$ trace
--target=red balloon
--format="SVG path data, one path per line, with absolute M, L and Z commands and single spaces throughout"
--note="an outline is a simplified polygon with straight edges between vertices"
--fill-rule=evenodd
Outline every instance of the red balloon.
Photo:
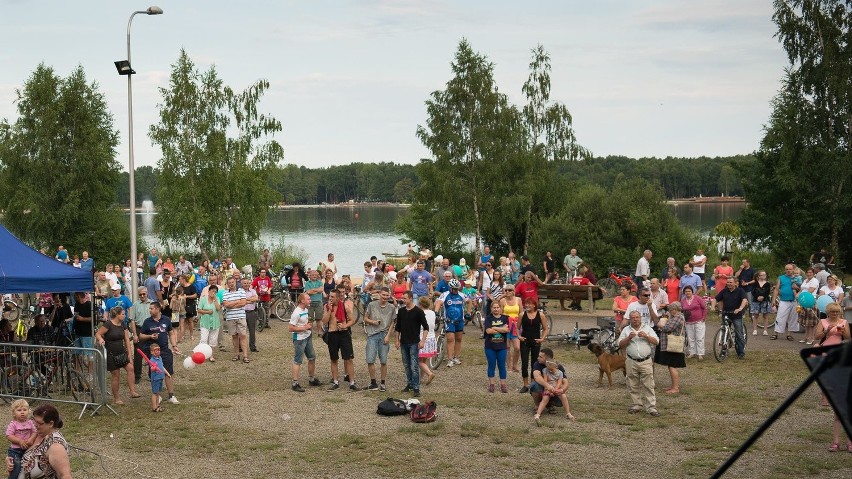
M 196 352 L 190 357 L 192 357 L 192 361 L 197 364 L 201 364 L 204 363 L 206 358 L 202 352 Z

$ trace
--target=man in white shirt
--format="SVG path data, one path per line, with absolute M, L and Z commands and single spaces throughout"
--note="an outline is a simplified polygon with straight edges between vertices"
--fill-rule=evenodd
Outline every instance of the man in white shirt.
M 634 280 L 637 285 L 637 290 L 648 286 L 646 282 L 650 277 L 650 266 L 649 262 L 653 255 L 651 250 L 645 250 L 642 257 L 638 260 L 634 276 Z
M 655 386 L 653 370 L 652 352 L 659 341 L 658 337 L 648 324 L 643 324 L 639 311 L 633 311 L 630 316 L 630 325 L 622 330 L 618 340 L 619 347 L 624 350 L 627 357 L 626 366 L 627 387 L 632 403 L 628 411 L 631 415 L 644 410 L 650 415 L 656 417 L 661 416 L 656 407 Z
M 705 277 L 705 267 L 707 258 L 704 254 L 703 249 L 699 248 L 696 253 L 693 257 L 691 263 L 693 267 L 693 273 L 701 278 L 702 284 L 702 290 L 705 291 L 707 290 Z M 696 292 L 697 295 L 703 294 L 700 292 Z
M 306 392 L 299 384 L 299 372 L 303 357 L 308 358 L 308 370 L 309 380 L 308 384 L 311 386 L 318 386 L 322 384 L 315 376 L 315 354 L 312 339 L 312 330 L 313 326 L 309 311 L 311 301 L 309 293 L 301 293 L 298 297 L 298 302 L 291 316 L 288 328 L 292 335 L 292 339 L 294 347 L 294 355 L 292 369 L 292 390 L 296 392 Z
M 634 311 L 639 313 L 641 321 L 643 325 L 648 325 L 652 327 L 659 318 L 657 307 L 655 303 L 651 301 L 651 292 L 649 288 L 639 288 L 637 291 L 637 295 L 638 301 L 629 304 L 625 311 L 624 317 L 629 318 Z
M 325 270 L 330 270 L 333 272 L 333 276 L 337 279 L 337 269 L 336 265 L 334 261 L 335 257 L 333 253 L 329 253 L 326 261 L 321 261 L 322 271 L 324 275 Z

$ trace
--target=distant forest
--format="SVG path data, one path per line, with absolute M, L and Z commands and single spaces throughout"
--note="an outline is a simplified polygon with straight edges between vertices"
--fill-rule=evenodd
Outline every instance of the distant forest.
M 592 183 L 607 188 L 611 187 L 619 177 L 646 179 L 660 186 L 668 199 L 673 199 L 702 196 L 743 196 L 739 173 L 744 162 L 755 161 L 749 154 L 732 157 L 666 158 L 643 158 L 635 159 L 622 156 L 593 157 L 589 159 L 564 163 L 560 172 L 576 181 Z M 296 205 L 348 202 L 408 202 L 411 198 L 411 192 L 420 182 L 416 165 L 385 163 L 358 163 L 320 168 L 310 168 L 290 164 L 277 167 L 268 176 L 269 185 L 279 193 L 281 203 Z M 145 200 L 151 200 L 156 204 L 158 169 L 148 166 L 136 168 L 136 198 L 139 206 Z M 117 194 L 117 202 L 121 205 L 129 205 L 128 173 L 124 172 Z M 460 188 L 465 179 L 460 178 Z

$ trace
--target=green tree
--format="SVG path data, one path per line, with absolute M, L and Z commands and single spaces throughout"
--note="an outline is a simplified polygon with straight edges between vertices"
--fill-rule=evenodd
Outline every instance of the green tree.
M 481 242 L 486 201 L 500 196 L 486 190 L 498 179 L 500 162 L 505 162 L 514 147 L 505 135 L 508 126 L 506 120 L 511 114 L 506 96 L 498 91 L 493 75 L 493 64 L 483 55 L 475 52 L 464 38 L 459 44 L 451 68 L 454 76 L 446 85 L 446 89 L 433 92 L 426 102 L 427 116 L 426 125 L 417 127 L 417 135 L 432 154 L 432 158 L 422 160 L 417 169 L 422 181 L 414 194 L 415 204 L 423 204 L 424 214 L 434 209 L 433 224 L 457 225 L 456 234 L 445 235 L 445 240 L 457 242 L 461 234 L 473 231 L 478 246 Z
M 66 78 L 59 77 L 52 68 L 41 63 L 16 93 L 18 117 L 11 125 L 5 119 L 0 125 L 0 160 L 3 170 L 0 206 L 5 212 L 3 221 L 12 232 L 23 240 L 37 247 L 45 246 L 52 250 L 60 243 L 76 254 L 85 249 L 102 264 L 127 257 L 129 242 L 128 222 L 115 205 L 115 194 L 120 175 L 120 165 L 116 159 L 118 133 L 113 124 L 113 118 L 96 83 L 88 83 L 83 68 L 79 66 Z
M 149 134 L 153 142 L 161 147 L 162 157 L 159 162 L 158 203 L 155 225 L 161 237 L 185 245 L 194 244 L 204 256 L 213 250 L 227 252 L 256 240 L 265 221 L 268 208 L 277 200 L 277 194 L 265 180 L 284 155 L 281 146 L 270 137 L 281 130 L 281 123 L 273 117 L 258 112 L 258 103 L 269 86 L 268 81 L 260 80 L 241 92 L 235 92 L 220 79 L 214 67 L 201 73 L 183 49 L 172 69 L 169 88 L 161 88 L 163 103 L 159 105 L 160 122 L 150 128 Z
M 744 238 L 768 247 L 779 259 L 802 258 L 818 247 L 828 245 L 837 258 L 846 259 L 852 250 L 852 204 L 849 190 L 852 179 L 852 103 L 852 7 L 847 0 L 780 0 L 775 2 L 773 19 L 778 26 L 778 37 L 787 53 L 789 62 L 781 90 L 773 102 L 773 110 L 755 162 L 744 165 L 743 186 L 749 203 L 742 220 Z

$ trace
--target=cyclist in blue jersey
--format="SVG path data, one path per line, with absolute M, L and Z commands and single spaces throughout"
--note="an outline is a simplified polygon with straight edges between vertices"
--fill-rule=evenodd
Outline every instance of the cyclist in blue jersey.
M 464 326 L 464 314 L 469 298 L 461 292 L 461 283 L 456 279 L 450 279 L 449 284 L 450 290 L 441 294 L 434 307 L 436 312 L 440 312 L 442 307 L 444 308 L 444 317 L 446 322 L 447 356 L 447 366 L 450 367 L 461 363 L 460 357 Z

